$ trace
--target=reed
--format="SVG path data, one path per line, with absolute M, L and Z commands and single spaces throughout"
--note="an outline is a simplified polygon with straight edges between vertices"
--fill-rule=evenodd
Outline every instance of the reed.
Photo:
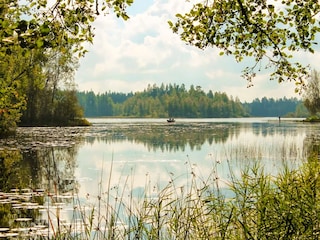
M 282 171 L 273 176 L 265 172 L 263 168 L 258 162 L 241 170 L 241 175 L 237 176 L 231 172 L 227 190 L 232 193 L 227 197 L 224 193 L 225 189 L 219 188 L 218 180 L 214 172 L 205 180 L 198 176 L 190 164 L 190 182 L 184 187 L 176 185 L 176 180 L 172 176 L 168 185 L 156 192 L 152 191 L 147 181 L 143 195 L 138 199 L 131 194 L 126 198 L 124 188 L 113 197 L 109 188 L 106 198 L 98 198 L 98 206 L 91 206 L 91 212 L 88 216 L 85 210 L 80 214 L 87 229 L 78 239 L 314 239 L 319 237 L 320 229 L 320 180 L 319 176 L 320 166 L 317 156 L 312 156 L 297 169 L 293 169 L 285 166 Z M 123 184 L 130 188 L 129 182 L 133 180 L 133 175 Z M 75 239 L 75 235 L 70 232 L 69 236 Z M 60 239 L 59 235 L 54 239 Z
M 49 238 L 54 239 L 172 239 L 260 239 L 316 239 L 320 237 L 320 164 L 317 155 L 312 155 L 298 168 L 284 165 L 282 170 L 273 175 L 265 171 L 262 164 L 257 161 L 253 164 L 242 167 L 240 174 L 230 170 L 230 177 L 227 183 L 227 188 L 222 187 L 217 170 L 220 161 L 214 161 L 212 168 L 211 175 L 205 178 L 198 174 L 194 166 L 190 162 L 187 166 L 188 183 L 183 186 L 177 184 L 178 177 L 169 174 L 170 182 L 164 187 L 152 186 L 147 175 L 144 190 L 139 196 L 133 195 L 134 177 L 134 171 L 131 172 L 119 186 L 111 186 L 113 163 L 109 166 L 110 173 L 107 177 L 107 185 L 103 185 L 103 172 L 100 178 L 98 195 L 94 197 L 89 205 L 78 197 L 74 198 L 74 214 L 70 223 L 63 223 L 60 219 L 60 211 L 55 212 L 58 223 Z M 41 236 L 33 236 L 33 239 L 41 239 Z M 50 221 L 54 220 L 51 214 Z

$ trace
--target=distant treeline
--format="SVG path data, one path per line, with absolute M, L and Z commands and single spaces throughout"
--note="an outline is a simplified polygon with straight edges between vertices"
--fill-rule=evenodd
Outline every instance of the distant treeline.
M 276 99 L 263 97 L 262 99 L 255 99 L 250 103 L 243 103 L 243 105 L 247 111 L 250 116 L 257 117 L 272 117 L 276 116 L 295 117 L 305 117 L 310 116 L 302 101 L 295 98 L 285 98 Z
M 271 99 L 263 98 L 261 100 L 257 99 L 250 103 L 241 103 L 237 97 L 228 96 L 226 93 L 221 92 L 203 91 L 200 86 L 191 86 L 189 90 L 182 84 L 181 86 L 174 84 L 165 85 L 163 84 L 159 87 L 156 85 L 149 85 L 143 92 L 128 93 L 108 92 L 96 94 L 92 91 L 78 92 L 77 96 L 80 104 L 83 108 L 85 117 L 99 117 L 103 116 L 108 117 L 114 116 L 123 117 L 143 117 L 164 118 L 168 117 L 193 118 L 223 118 L 234 117 L 265 116 L 284 116 L 290 114 L 290 116 L 297 116 L 297 107 L 302 106 L 301 114 L 306 114 L 306 111 L 301 101 L 296 98 Z

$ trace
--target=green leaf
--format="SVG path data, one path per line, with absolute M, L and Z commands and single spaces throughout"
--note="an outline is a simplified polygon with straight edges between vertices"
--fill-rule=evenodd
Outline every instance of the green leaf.
M 40 31 L 42 35 L 42 36 L 46 36 L 50 33 L 50 29 L 49 24 L 50 24 L 47 20 L 45 23 L 40 26 Z
M 122 14 L 121 16 L 125 21 L 129 19 L 129 16 L 126 14 Z
M 37 47 L 40 48 L 44 45 L 44 42 L 42 38 L 38 38 L 36 42 Z

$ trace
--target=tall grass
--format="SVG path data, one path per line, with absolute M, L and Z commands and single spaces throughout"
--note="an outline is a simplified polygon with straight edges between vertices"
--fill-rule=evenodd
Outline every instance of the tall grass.
M 316 155 L 309 157 L 297 170 L 286 166 L 274 176 L 264 171 L 263 167 L 258 162 L 254 164 L 243 168 L 239 176 L 230 172 L 230 178 L 227 189 L 221 188 L 214 167 L 211 175 L 206 180 L 197 175 L 190 165 L 190 181 L 185 187 L 176 186 L 176 180 L 172 175 L 169 184 L 161 189 L 155 189 L 146 181 L 145 189 L 140 197 L 133 196 L 132 189 L 135 174 L 126 178 L 123 188 L 119 188 L 115 191 L 108 185 L 104 195 L 103 185 L 94 205 L 86 207 L 79 205 L 77 209 L 81 220 L 75 218 L 68 231 L 55 231 L 60 234 L 56 234 L 53 239 L 192 239 L 308 239 L 316 239 L 320 237 L 320 164 L 318 159 Z M 76 224 L 83 226 L 75 231 Z M 112 173 L 107 178 L 112 179 Z M 230 194 L 225 194 L 226 190 Z
M 229 179 L 220 179 L 219 173 L 220 159 L 212 159 L 213 164 L 209 176 L 203 177 L 189 161 L 186 165 L 186 185 L 181 185 L 180 177 L 169 173 L 169 182 L 165 185 L 152 185 L 150 179 L 150 175 L 146 175 L 145 185 L 140 193 L 134 192 L 135 178 L 134 168 L 131 173 L 123 179 L 118 180 L 118 186 L 112 186 L 113 160 L 108 168 L 109 174 L 105 177 L 102 169 L 98 182 L 98 191 L 96 196 L 87 196 L 88 201 L 84 201 L 78 194 L 73 199 L 73 214 L 69 222 L 63 221 L 62 211 L 58 207 L 60 202 L 51 196 L 51 206 L 47 206 L 49 227 L 40 231 L 36 230 L 27 229 L 16 238 L 25 240 L 27 235 L 31 239 L 79 239 L 83 240 L 118 239 L 132 240 L 137 239 L 212 239 L 225 240 L 250 239 L 254 240 L 273 239 L 320 239 L 320 163 L 318 158 L 317 149 L 313 149 L 316 153 L 307 158 L 298 168 L 283 163 L 283 167 L 275 172 L 264 169 L 263 161 L 258 157 L 253 161 L 248 161 L 242 165 L 240 171 L 236 171 L 228 159 Z M 246 148 L 240 148 L 229 158 L 236 158 L 240 156 L 255 156 L 255 153 L 260 153 L 260 149 Z M 55 204 L 56 208 L 49 209 Z

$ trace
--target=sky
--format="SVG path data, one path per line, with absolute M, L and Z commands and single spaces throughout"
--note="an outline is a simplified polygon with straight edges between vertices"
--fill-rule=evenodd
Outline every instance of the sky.
M 241 77 L 242 71 L 246 66 L 251 66 L 250 60 L 237 63 L 232 56 L 220 56 L 218 48 L 209 48 L 201 50 L 187 44 L 181 40 L 178 35 L 173 33 L 168 24 L 168 20 L 175 20 L 176 13 L 185 13 L 191 8 L 192 1 L 162 0 L 135 0 L 132 6 L 128 8 L 130 19 L 126 21 L 119 19 L 112 13 L 105 15 L 101 14 L 94 23 L 95 31 L 94 43 L 86 46 L 88 52 L 85 57 L 80 60 L 80 66 L 75 76 L 77 86 L 80 91 L 92 91 L 96 93 L 113 92 L 120 92 L 125 93 L 142 91 L 150 85 L 172 84 L 185 85 L 187 89 L 192 85 L 201 87 L 203 91 L 224 92 L 230 96 L 237 97 L 243 102 L 249 102 L 256 98 L 266 97 L 270 98 L 297 97 L 302 97 L 294 91 L 295 86 L 293 82 L 278 83 L 277 81 L 270 81 L 268 72 L 259 73 L 253 82 L 254 86 L 248 88 L 246 80 Z M 316 51 L 314 55 L 301 55 L 302 63 L 317 63 L 320 58 L 320 53 Z

